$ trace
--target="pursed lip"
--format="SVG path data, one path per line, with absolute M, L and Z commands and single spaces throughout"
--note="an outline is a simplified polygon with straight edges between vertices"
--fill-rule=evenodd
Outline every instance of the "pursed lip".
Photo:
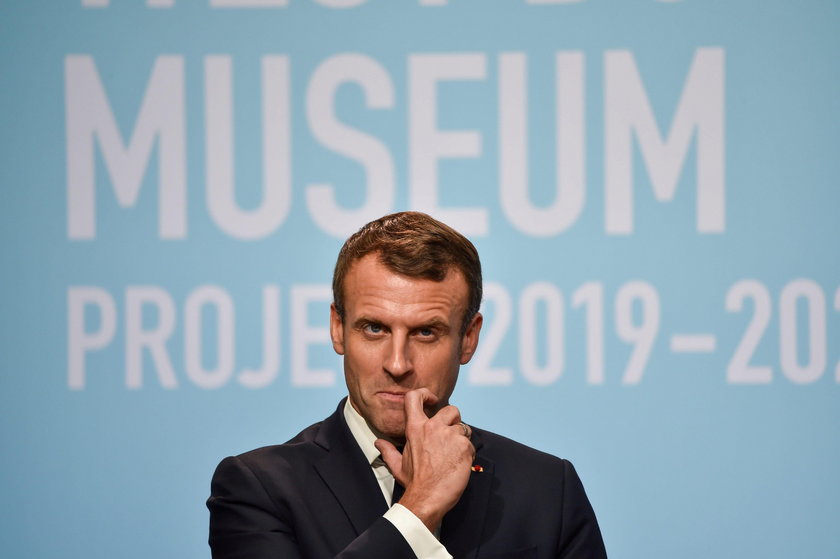
M 404 401 L 406 392 L 400 391 L 392 391 L 387 390 L 383 391 L 377 391 L 376 395 L 386 401 L 390 402 L 401 403 Z

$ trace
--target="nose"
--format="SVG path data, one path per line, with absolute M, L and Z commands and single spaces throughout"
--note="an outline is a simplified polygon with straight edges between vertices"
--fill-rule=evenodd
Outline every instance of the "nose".
M 383 366 L 386 372 L 392 377 L 399 378 L 411 373 L 412 365 L 409 353 L 410 353 L 407 341 L 399 336 L 392 336 L 384 361 Z

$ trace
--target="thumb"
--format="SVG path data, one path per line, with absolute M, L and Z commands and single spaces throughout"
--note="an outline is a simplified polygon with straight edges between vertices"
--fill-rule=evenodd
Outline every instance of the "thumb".
M 374 444 L 381 454 L 383 460 L 395 479 L 396 479 L 402 483 L 403 479 L 402 464 L 402 455 L 398 449 L 389 441 L 382 439 L 377 439 Z

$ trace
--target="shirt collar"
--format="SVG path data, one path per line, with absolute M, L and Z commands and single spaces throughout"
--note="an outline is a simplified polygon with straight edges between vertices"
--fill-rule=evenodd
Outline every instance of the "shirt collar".
M 380 453 L 376 448 L 374 443 L 377 438 L 370 428 L 365 420 L 352 405 L 348 396 L 343 411 L 345 420 L 352 435 L 361 449 L 369 464 L 372 464 L 376 459 L 380 457 Z

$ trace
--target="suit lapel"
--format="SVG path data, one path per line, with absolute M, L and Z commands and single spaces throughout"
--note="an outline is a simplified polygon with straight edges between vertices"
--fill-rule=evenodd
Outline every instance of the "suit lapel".
M 343 411 L 344 399 L 336 412 L 324 421 L 314 441 L 327 451 L 323 458 L 315 463 L 315 469 L 338 501 L 358 535 L 364 531 L 387 510 L 387 505 L 374 475 L 361 450 L 344 422 Z
M 484 528 L 494 477 L 494 462 L 481 455 L 481 439 L 480 432 L 474 430 L 473 437 L 473 442 L 476 447 L 476 457 L 473 462 L 475 465 L 466 490 L 457 504 L 444 518 L 441 529 L 441 541 L 453 557 L 462 558 L 474 558 L 478 549 Z

